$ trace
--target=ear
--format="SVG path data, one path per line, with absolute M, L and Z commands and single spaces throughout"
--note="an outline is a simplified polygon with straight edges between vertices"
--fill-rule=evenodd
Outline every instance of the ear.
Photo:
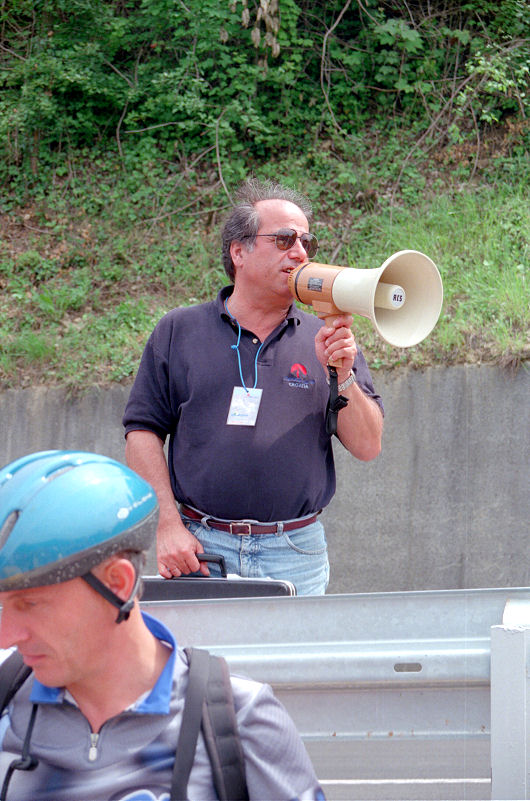
M 121 557 L 112 557 L 102 563 L 98 568 L 93 570 L 94 574 L 116 594 L 120 598 L 125 601 L 129 598 L 134 586 L 136 575 L 135 568 L 129 560 Z
M 243 262 L 243 253 L 246 249 L 243 243 L 239 241 L 235 240 L 230 244 L 230 253 L 235 269 L 239 269 Z

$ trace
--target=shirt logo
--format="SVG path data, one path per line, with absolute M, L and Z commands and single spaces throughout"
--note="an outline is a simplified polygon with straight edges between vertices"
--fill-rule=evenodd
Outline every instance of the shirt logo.
M 291 366 L 290 375 L 295 377 L 299 379 L 307 377 L 307 370 L 303 364 L 296 363 Z
M 289 375 L 283 378 L 283 380 L 289 387 L 299 389 L 307 390 L 315 384 L 314 379 L 309 378 L 307 369 L 302 363 L 294 363 L 290 369 Z

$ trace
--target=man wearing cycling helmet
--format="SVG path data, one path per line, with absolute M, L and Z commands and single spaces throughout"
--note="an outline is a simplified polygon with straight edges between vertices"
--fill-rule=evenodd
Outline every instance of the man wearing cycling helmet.
M 236 204 L 223 228 L 223 263 L 232 285 L 221 290 L 214 302 L 170 311 L 157 325 L 146 346 L 124 416 L 127 462 L 154 486 L 161 508 L 157 537 L 159 572 L 166 578 L 207 568 L 195 556 L 203 551 L 222 553 L 229 571 L 246 576 L 268 576 L 293 582 L 298 594 L 322 594 L 328 585 L 329 567 L 324 530 L 317 516 L 335 494 L 335 480 L 331 436 L 325 423 L 329 397 L 327 360 L 343 359 L 337 371 L 338 389 L 348 404 L 338 412 L 337 435 L 345 447 L 359 460 L 372 460 L 380 451 L 383 407 L 350 327 L 353 318 L 344 313 L 331 326 L 295 307 L 287 280 L 292 269 L 316 256 L 318 241 L 310 231 L 311 205 L 301 194 L 275 183 L 249 180 L 241 187 Z M 169 435 L 168 464 L 162 447 Z
M 49 451 L 28 455 L 0 470 L 0 649 L 17 648 L 32 672 L 9 703 L 0 721 L 0 799 L 19 801 L 168 801 L 188 679 L 187 656 L 178 648 L 171 632 L 157 620 L 139 610 L 138 593 L 143 555 L 155 535 L 158 507 L 153 489 L 129 468 L 105 457 L 81 452 Z M 250 799 L 319 799 L 323 797 L 307 755 L 290 718 L 266 685 L 232 677 L 231 683 Z M 199 801 L 216 798 L 205 742 L 199 737 L 186 797 Z

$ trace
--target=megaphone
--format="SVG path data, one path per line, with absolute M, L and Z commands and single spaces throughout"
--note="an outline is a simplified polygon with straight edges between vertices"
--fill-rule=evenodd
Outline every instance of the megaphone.
M 288 283 L 292 295 L 301 302 L 312 306 L 321 318 L 333 318 L 344 312 L 361 315 L 370 319 L 378 334 L 388 343 L 397 347 L 410 347 L 417 344 L 427 337 L 436 324 L 442 308 L 443 292 L 441 277 L 433 261 L 421 252 L 410 250 L 404 250 L 393 254 L 377 269 L 358 269 L 310 262 L 293 269 L 289 276 Z

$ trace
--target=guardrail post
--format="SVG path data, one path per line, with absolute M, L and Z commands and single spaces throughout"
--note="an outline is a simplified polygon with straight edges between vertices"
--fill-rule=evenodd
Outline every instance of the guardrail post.
M 496 801 L 507 799 L 530 799 L 530 600 L 509 600 L 506 605 L 502 625 L 491 627 L 491 744 L 492 798 Z

